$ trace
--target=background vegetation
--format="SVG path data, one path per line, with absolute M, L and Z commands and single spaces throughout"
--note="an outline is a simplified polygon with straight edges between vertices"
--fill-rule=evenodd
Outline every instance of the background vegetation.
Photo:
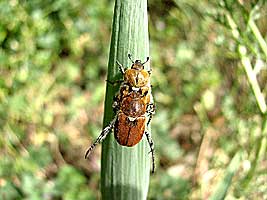
M 265 1 L 244 1 L 150 0 L 149 5 L 149 22 L 153 93 L 157 106 L 157 112 L 152 122 L 153 137 L 156 145 L 157 171 L 150 179 L 149 199 L 223 199 L 225 194 L 227 199 L 267 199 L 267 153 L 266 107 L 267 53 L 266 37 L 267 33 L 267 6 Z M 102 124 L 106 75 L 114 1 L 105 0 L 71 0 L 45 1 L 1 0 L 0 5 L 0 172 L 0 199 L 49 199 L 79 200 L 99 198 L 100 166 L 100 147 L 93 153 L 90 161 L 84 160 L 84 152 L 101 130 Z

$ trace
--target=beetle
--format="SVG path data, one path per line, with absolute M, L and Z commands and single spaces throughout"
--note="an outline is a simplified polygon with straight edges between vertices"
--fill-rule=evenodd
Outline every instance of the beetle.
M 99 136 L 96 140 L 88 149 L 85 154 L 85 158 L 87 158 L 96 145 L 102 142 L 111 131 L 113 128 L 115 138 L 118 143 L 123 146 L 131 147 L 135 145 L 140 142 L 145 133 L 147 140 L 149 144 L 152 155 L 152 174 L 155 170 L 154 153 L 154 143 L 150 134 L 146 129 L 150 122 L 155 111 L 155 105 L 151 102 L 150 72 L 144 69 L 144 64 L 149 60 L 148 56 L 146 62 L 142 63 L 141 60 L 136 60 L 134 63 L 132 60 L 130 54 L 127 55 L 132 62 L 132 65 L 130 69 L 126 69 L 117 61 L 119 67 L 124 79 L 122 84 L 118 93 L 114 99 L 113 107 L 115 114 L 114 119 L 104 128 Z

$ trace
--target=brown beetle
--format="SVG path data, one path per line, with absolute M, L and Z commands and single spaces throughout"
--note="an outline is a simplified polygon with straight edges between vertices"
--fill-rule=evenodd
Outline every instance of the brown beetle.
M 116 140 L 120 145 L 125 146 L 131 147 L 139 143 L 145 133 L 151 150 L 152 156 L 152 172 L 153 174 L 155 169 L 154 154 L 154 146 L 153 141 L 150 134 L 146 129 L 150 122 L 155 110 L 154 103 L 150 102 L 151 98 L 150 97 L 151 93 L 150 88 L 150 72 L 145 70 L 143 65 L 150 59 L 147 57 L 147 61 L 142 64 L 140 60 L 132 61 L 130 54 L 128 56 L 132 63 L 131 69 L 127 69 L 125 70 L 119 62 L 117 62 L 123 75 L 124 80 L 120 88 L 119 92 L 116 96 L 113 105 L 114 111 L 116 114 L 114 119 L 104 128 L 99 136 L 93 144 L 89 148 L 86 152 L 85 158 L 88 158 L 90 152 L 94 149 L 96 145 L 102 142 L 111 131 L 114 127 L 114 135 Z

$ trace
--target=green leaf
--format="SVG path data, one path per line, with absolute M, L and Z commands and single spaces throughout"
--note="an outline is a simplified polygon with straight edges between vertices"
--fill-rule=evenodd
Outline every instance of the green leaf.
M 119 200 L 146 199 L 149 185 L 150 158 L 148 145 L 145 137 L 135 146 L 130 148 L 121 146 L 115 141 L 113 134 L 109 134 L 109 135 L 103 144 L 101 174 L 101 185 L 102 199 L 106 199 L 110 200 L 114 199 Z M 108 81 L 115 81 L 122 78 L 115 60 L 117 60 L 125 66 L 130 66 L 130 62 L 127 56 L 128 53 L 132 54 L 133 59 L 145 60 L 149 53 L 148 25 L 147 12 L 147 0 L 117 0 L 115 4 L 110 52 L 108 71 Z M 107 84 L 107 88 L 105 104 L 104 123 L 105 126 L 115 117 L 112 109 L 113 98 L 120 86 L 115 87 L 110 84 Z

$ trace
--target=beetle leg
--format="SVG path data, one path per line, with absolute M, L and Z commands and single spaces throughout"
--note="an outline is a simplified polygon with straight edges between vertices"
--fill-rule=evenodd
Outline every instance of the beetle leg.
M 119 61 L 116 61 L 116 62 L 119 66 L 120 71 L 122 74 L 123 76 L 125 72 L 125 69 Z
M 128 54 L 128 58 L 130 59 L 133 64 L 134 64 L 134 62 L 131 57 L 131 54 Z
M 147 126 L 150 124 L 152 117 L 155 112 L 155 104 L 154 103 L 150 103 L 147 105 L 147 109 L 148 117 L 149 117 L 147 122 Z
M 147 106 L 147 112 L 153 114 L 154 114 L 155 110 L 155 106 L 156 107 L 154 103 L 148 103 Z
M 152 155 L 152 173 L 154 173 L 155 169 L 155 163 L 154 148 L 154 143 L 151 136 L 149 132 L 145 131 L 145 132 L 147 139 L 148 142 L 150 147 L 150 151 L 149 154 L 151 151 Z
M 102 132 L 101 133 L 96 140 L 88 149 L 85 154 L 85 159 L 87 159 L 92 150 L 96 147 L 96 145 L 102 142 L 110 132 L 113 128 L 115 123 L 116 117 L 102 130 Z
M 119 102 L 120 102 L 121 97 L 118 93 L 118 95 L 114 96 L 113 100 L 113 104 L 112 105 L 114 113 L 118 113 L 116 112 L 118 111 L 120 106 Z
M 106 80 L 107 82 L 113 86 L 117 84 L 121 84 L 124 80 L 118 80 L 114 81 Z
M 148 90 L 144 92 L 141 97 L 143 97 L 147 96 L 148 92 Z M 143 91 L 141 90 L 140 90 L 141 92 Z
M 117 102 L 119 101 L 114 101 L 113 106 L 112 104 L 113 110 L 114 114 L 115 113 L 119 111 L 119 106 L 121 105 Z
M 147 123 L 147 127 L 150 123 L 152 118 L 152 114 L 149 114 L 149 117 Z

